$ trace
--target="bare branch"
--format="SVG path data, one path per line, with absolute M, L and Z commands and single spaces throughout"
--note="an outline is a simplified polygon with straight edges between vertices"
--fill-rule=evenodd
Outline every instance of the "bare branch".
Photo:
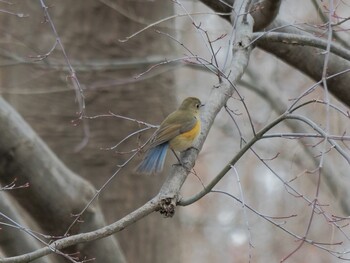
M 0 164 L 1 170 L 7 172 L 1 172 L 0 181 L 5 186 L 17 178 L 19 185 L 29 183 L 30 187 L 14 191 L 9 191 L 10 194 L 15 197 L 22 206 L 31 211 L 38 223 L 45 231 L 58 233 L 64 231 L 71 221 L 70 215 L 82 209 L 94 195 L 95 191 L 91 184 L 81 178 L 68 169 L 51 151 L 29 126 L 10 105 L 0 98 L 0 127 L 2 127 L 0 137 L 0 155 L 2 156 Z M 105 225 L 104 219 L 100 214 L 100 209 L 97 203 L 88 209 L 89 215 L 79 227 L 87 231 L 101 227 Z M 116 240 L 112 236 L 109 240 L 105 240 L 94 245 L 94 249 L 99 249 L 109 251 L 105 256 L 121 259 L 123 258 Z M 57 229 L 58 225 L 62 229 Z
M 332 139 L 328 137 L 327 133 L 310 120 L 302 116 L 294 114 L 290 114 L 287 112 L 281 115 L 258 132 L 256 134 L 251 140 L 247 142 L 244 146 L 233 158 L 207 186 L 201 191 L 195 195 L 187 199 L 179 200 L 178 205 L 186 206 L 191 204 L 195 202 L 210 192 L 213 188 L 232 168 L 238 161 L 258 140 L 262 139 L 264 134 L 274 127 L 279 123 L 287 119 L 294 119 L 299 120 L 307 124 L 321 135 L 343 156 L 346 161 L 350 164 L 350 156 Z
M 70 74 L 67 78 L 67 80 L 70 80 L 73 85 L 79 107 L 79 119 L 82 119 L 82 120 L 83 124 L 84 137 L 81 143 L 76 147 L 76 151 L 80 151 L 81 149 L 85 147 L 88 141 L 90 133 L 89 127 L 86 119 L 81 118 L 85 113 L 85 102 L 83 89 L 78 78 L 74 69 L 67 54 L 54 24 L 48 11 L 48 8 L 45 3 L 44 0 L 40 0 L 41 5 L 44 11 L 45 17 L 49 23 L 52 30 L 55 36 L 58 45 L 62 51 L 64 58 L 69 69 Z M 52 47 L 55 48 L 56 44 Z
M 17 17 L 22 18 L 29 17 L 29 15 L 21 13 L 16 13 L 12 12 L 2 9 L 0 9 L 0 13 L 3 13 L 13 15 Z
M 324 56 L 320 54 L 320 49 L 313 47 L 289 45 L 282 45 L 279 43 L 268 41 L 259 41 L 257 46 L 274 55 L 310 77 L 316 81 L 318 81 L 322 79 Z M 350 106 L 350 94 L 348 91 L 348 83 L 350 83 L 350 74 L 345 74 L 350 72 L 350 62 L 335 55 L 330 55 L 328 66 L 328 76 L 334 76 L 326 81 L 330 92 L 346 105 Z M 298 29 L 291 26 L 288 27 L 288 23 L 282 20 L 277 18 L 270 25 L 266 27 L 266 30 L 273 30 L 279 27 L 278 32 L 297 34 L 304 36 L 312 36 L 312 34 L 306 33 L 305 30 Z M 233 1 L 231 0 L 224 1 L 227 5 L 220 2 L 220 4 L 215 4 L 219 1 L 201 0 L 215 11 L 227 13 L 230 10 L 229 5 Z M 229 21 L 228 17 L 224 18 Z
M 194 146 L 197 150 L 201 148 L 212 124 L 213 124 L 215 117 L 231 96 L 234 91 L 234 87 L 232 84 L 239 80 L 243 73 L 247 65 L 250 51 L 246 44 L 250 43 L 251 39 L 251 35 L 252 25 L 251 21 L 245 23 L 243 22 L 244 16 L 238 16 L 234 45 L 233 60 L 231 72 L 229 79 L 224 79 L 220 86 L 213 89 L 210 95 L 210 97 L 206 104 L 202 118 L 202 129 L 201 134 L 198 140 L 198 144 Z M 195 149 L 191 149 L 182 154 L 182 163 L 186 165 L 186 167 L 179 166 L 173 167 L 173 168 L 170 174 L 167 178 L 160 192 L 162 196 L 172 198 L 175 204 L 177 203 L 178 193 L 190 170 L 193 166 L 198 153 Z M 237 1 L 233 9 L 242 13 L 243 15 L 247 2 L 245 1 Z M 181 201 L 180 204 L 184 204 Z
M 100 239 L 111 235 L 122 230 L 128 226 L 136 222 L 151 213 L 158 209 L 161 205 L 161 200 L 156 197 L 141 207 L 114 223 L 106 226 L 94 231 L 89 232 L 71 236 L 58 240 L 52 243 L 48 246 L 37 250 L 36 251 L 18 256 L 1 259 L 0 258 L 0 262 L 4 263 L 8 263 L 29 262 L 54 252 L 73 245 L 78 244 L 84 243 Z
M 32 238 L 37 235 L 28 234 L 28 228 L 37 227 L 35 223 L 27 216 L 25 216 L 26 212 L 21 209 L 17 206 L 12 198 L 6 193 L 0 193 L 0 207 L 1 229 L 0 242 L 9 245 L 2 246 L 3 252 L 7 255 L 12 255 L 21 254 L 30 251 L 36 250 L 40 248 L 41 244 Z M 38 262 L 43 263 L 48 262 L 48 263 L 52 262 L 52 258 L 46 258 L 38 261 Z M 8 222 L 7 225 L 10 225 L 12 229 L 9 229 L 9 227 L 5 227 L 6 222 Z M 17 226 L 11 222 L 16 221 Z M 8 218 L 11 220 L 4 220 Z M 0 262 L 2 260 L 0 255 Z
M 304 35 L 288 33 L 274 32 L 268 32 L 266 33 L 255 33 L 252 35 L 257 37 L 252 41 L 259 43 L 261 38 L 261 41 L 274 42 L 278 42 L 282 44 L 293 45 L 314 47 L 326 50 L 328 45 L 329 41 L 316 37 L 309 35 Z M 330 50 L 332 53 L 350 61 L 350 51 L 336 44 L 331 42 L 330 46 Z
M 243 147 L 233 158 L 220 172 L 204 189 L 195 195 L 189 198 L 185 199 L 179 200 L 178 205 L 185 206 L 189 205 L 195 202 L 210 192 L 214 187 L 232 168 L 238 161 L 256 142 L 261 139 L 264 134 L 286 118 L 286 115 L 283 114 L 280 116 L 272 122 L 270 123 L 258 132 L 255 135 L 251 140 L 246 143 Z

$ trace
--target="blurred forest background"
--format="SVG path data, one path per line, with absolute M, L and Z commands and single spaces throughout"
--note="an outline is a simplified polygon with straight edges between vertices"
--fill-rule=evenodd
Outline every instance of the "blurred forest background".
M 114 116 L 110 113 L 157 125 L 188 96 L 197 96 L 205 103 L 218 83 L 217 75 L 194 63 L 193 54 L 211 61 L 210 45 L 220 66 L 227 59 L 232 25 L 199 1 L 130 0 L 40 1 L 0 0 L 0 94 L 23 118 L 41 139 L 25 129 L 30 138 L 20 138 L 11 145 L 6 134 L 18 135 L 5 122 L 1 122 L 0 161 L 1 204 L 0 259 L 23 254 L 40 248 L 44 244 L 32 235 L 48 242 L 64 235 L 73 221 L 98 190 L 99 196 L 70 231 L 70 235 L 93 230 L 118 220 L 146 202 L 158 193 L 169 169 L 157 176 L 147 177 L 134 174 L 133 169 L 140 160 L 140 155 L 128 161 L 136 148 L 151 135 L 153 130 L 128 139 L 116 148 L 111 148 L 141 127 L 139 123 Z M 189 206 L 177 208 L 174 218 L 163 218 L 159 213 L 152 213 L 113 236 L 97 241 L 68 248 L 63 252 L 78 260 L 96 258 L 96 262 L 273 262 L 343 262 L 350 259 L 350 228 L 349 163 L 343 156 L 350 156 L 348 107 L 323 89 L 320 84 L 299 103 L 315 100 L 325 101 L 329 98 L 332 108 L 325 103 L 308 103 L 296 111 L 322 128 L 342 146 L 342 154 L 324 141 L 312 128 L 297 120 L 286 120 L 273 128 L 265 139 L 259 141 L 247 152 L 215 187 L 215 191 Z M 194 174 L 190 173 L 181 191 L 181 197 L 186 198 L 202 190 L 240 150 L 243 138 L 246 142 L 254 136 L 250 124 L 258 131 L 284 113 L 298 97 L 320 80 L 314 80 L 260 48 L 254 48 L 242 79 L 236 86 L 250 113 L 250 119 L 236 92 L 218 115 L 196 162 Z M 327 21 L 332 5 L 334 11 L 332 23 L 343 22 L 334 27 L 332 40 L 349 51 L 350 1 L 317 1 L 283 0 L 277 18 L 327 41 Z M 52 154 L 44 147 L 37 155 L 21 152 L 43 141 L 57 157 L 57 161 L 46 161 Z M 32 262 L 72 262 L 72 258 L 59 255 L 50 255 Z M 171 16 L 134 36 L 128 37 L 151 24 Z M 169 153 L 167 167 L 177 161 Z M 325 51 L 321 49 L 312 56 L 325 56 Z M 80 111 L 91 118 L 79 119 Z M 27 227 L 29 231 L 22 231 L 19 225 Z M 100 189 L 113 176 L 106 188 Z M 84 101 L 78 90 L 83 89 Z M 208 43 L 206 36 L 215 41 Z

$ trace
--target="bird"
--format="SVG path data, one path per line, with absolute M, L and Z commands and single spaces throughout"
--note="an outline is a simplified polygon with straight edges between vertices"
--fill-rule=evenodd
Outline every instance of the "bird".
M 166 157 L 168 148 L 172 149 L 173 151 L 182 152 L 192 147 L 193 143 L 200 133 L 201 129 L 200 108 L 204 106 L 198 98 L 194 97 L 188 97 L 183 101 L 178 109 L 166 117 L 157 130 L 151 139 L 143 159 L 136 169 L 136 173 L 148 175 L 157 174 L 162 171 Z

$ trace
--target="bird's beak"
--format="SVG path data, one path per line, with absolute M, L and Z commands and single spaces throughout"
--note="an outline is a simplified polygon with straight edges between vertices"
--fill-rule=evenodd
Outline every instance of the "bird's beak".
M 205 106 L 205 104 L 201 104 L 200 107 L 200 108 L 204 106 Z

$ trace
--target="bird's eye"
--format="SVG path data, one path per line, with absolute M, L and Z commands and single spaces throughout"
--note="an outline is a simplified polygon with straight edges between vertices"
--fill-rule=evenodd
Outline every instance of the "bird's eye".
M 198 104 L 196 104 L 196 108 L 199 109 L 200 105 Z

